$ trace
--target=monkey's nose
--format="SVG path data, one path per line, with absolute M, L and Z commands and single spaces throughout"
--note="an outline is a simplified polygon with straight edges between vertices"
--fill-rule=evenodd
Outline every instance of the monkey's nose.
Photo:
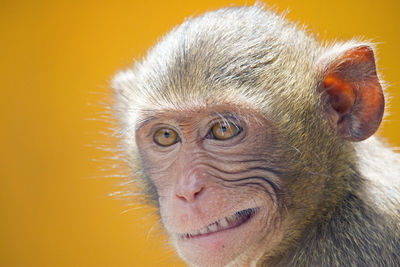
M 177 197 L 183 201 L 192 203 L 193 202 L 202 194 L 205 188 L 205 184 L 198 182 L 200 181 L 188 181 L 188 183 L 184 183 L 178 184 L 175 192 Z

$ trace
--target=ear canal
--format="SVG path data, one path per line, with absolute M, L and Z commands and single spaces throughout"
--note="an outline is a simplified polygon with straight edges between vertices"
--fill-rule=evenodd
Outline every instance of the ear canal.
M 324 87 L 327 93 L 330 97 L 330 103 L 333 109 L 340 114 L 344 114 L 348 113 L 354 104 L 356 96 L 354 88 L 350 84 L 333 74 L 328 74 L 324 80 Z
M 346 50 L 328 61 L 324 60 L 326 65 L 322 85 L 323 95 L 328 99 L 323 103 L 326 105 L 327 115 L 338 133 L 342 137 L 352 141 L 360 141 L 369 137 L 375 133 L 381 122 L 384 110 L 384 97 L 382 89 L 377 76 L 374 56 L 373 51 L 369 46 L 361 45 Z

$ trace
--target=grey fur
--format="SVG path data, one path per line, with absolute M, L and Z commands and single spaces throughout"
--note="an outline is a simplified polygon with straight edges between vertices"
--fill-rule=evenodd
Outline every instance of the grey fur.
M 324 67 L 316 67 L 321 62 L 334 58 L 350 47 L 372 44 L 354 40 L 349 42 L 322 46 L 314 38 L 274 13 L 257 5 L 248 7 L 234 7 L 222 9 L 189 19 L 166 35 L 148 54 L 144 59 L 132 68 L 119 73 L 113 80 L 112 85 L 116 92 L 116 113 L 121 122 L 121 135 L 128 157 L 131 157 L 133 172 L 139 171 L 134 133 L 140 122 L 165 110 L 175 110 L 180 111 L 197 106 L 210 106 L 214 104 L 228 102 L 233 104 L 244 105 L 263 112 L 281 131 L 282 140 L 280 150 L 284 151 L 285 159 L 290 168 L 282 179 L 286 181 L 289 193 L 301 178 L 303 183 L 310 184 L 310 192 L 322 192 L 316 208 L 311 203 L 318 197 L 297 195 L 293 193 L 292 197 L 305 200 L 287 204 L 291 221 L 302 221 L 301 225 L 292 224 L 293 232 L 286 232 L 286 238 L 277 250 L 266 254 L 259 265 L 278 266 L 400 266 L 400 203 L 399 199 L 400 157 L 374 137 L 358 143 L 352 143 L 337 137 L 328 125 L 322 113 L 324 103 L 318 90 Z M 142 178 L 155 203 L 157 202 L 156 192 L 146 180 Z

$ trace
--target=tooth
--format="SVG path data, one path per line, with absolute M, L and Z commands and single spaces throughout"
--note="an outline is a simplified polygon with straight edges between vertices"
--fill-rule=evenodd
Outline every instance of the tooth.
M 228 221 L 233 222 L 237 219 L 237 214 L 234 214 L 230 216 L 227 218 Z
M 202 229 L 198 232 L 201 234 L 206 234 L 208 232 L 208 228 L 206 227 Z
M 213 223 L 215 224 L 210 224 L 212 225 L 208 226 L 208 229 L 211 231 L 209 232 L 213 232 L 217 231 L 218 228 L 216 223 Z
M 226 218 L 221 219 L 218 223 L 221 225 L 221 226 L 225 228 L 226 226 L 227 228 L 229 224 Z

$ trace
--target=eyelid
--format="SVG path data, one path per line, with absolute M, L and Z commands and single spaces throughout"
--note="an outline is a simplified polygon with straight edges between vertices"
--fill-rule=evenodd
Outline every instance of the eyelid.
M 227 122 L 232 124 L 239 128 L 243 128 L 240 126 L 241 122 L 236 116 L 229 114 L 218 114 L 218 117 L 214 119 L 210 120 L 210 121 L 207 126 L 208 129 L 211 130 L 213 126 L 217 123 L 219 123 L 222 125 Z

